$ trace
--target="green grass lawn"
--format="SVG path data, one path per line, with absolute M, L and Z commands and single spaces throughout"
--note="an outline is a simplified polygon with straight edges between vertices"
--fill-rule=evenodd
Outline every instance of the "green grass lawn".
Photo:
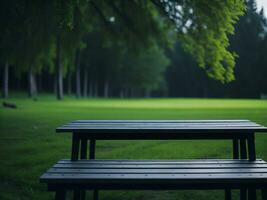
M 46 191 L 45 185 L 39 183 L 39 176 L 55 162 L 63 158 L 70 158 L 71 134 L 55 133 L 55 128 L 64 123 L 79 119 L 248 119 L 267 126 L 267 100 L 233 100 L 211 99 L 133 99 L 129 100 L 115 99 L 87 99 L 77 100 L 72 97 L 66 98 L 62 101 L 56 101 L 54 97 L 48 95 L 40 97 L 37 102 L 18 96 L 7 100 L 17 104 L 18 109 L 0 108 L 0 199 L 28 199 L 53 199 L 53 195 Z M 169 159 L 192 158 L 229 158 L 232 154 L 230 141 L 98 141 L 96 152 L 96 158 L 138 158 L 143 159 L 164 158 Z M 129 200 L 156 199 L 206 199 L 223 199 L 223 191 L 164 191 L 160 192 L 150 191 L 101 191 L 100 195 L 101 199 L 124 199 Z M 267 135 L 257 134 L 256 138 L 257 156 L 267 160 Z

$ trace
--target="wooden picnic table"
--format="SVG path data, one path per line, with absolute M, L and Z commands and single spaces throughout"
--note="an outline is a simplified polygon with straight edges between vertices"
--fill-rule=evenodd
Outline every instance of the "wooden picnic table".
M 71 159 L 74 161 L 80 159 L 87 159 L 87 153 L 88 141 L 90 141 L 90 148 L 89 159 L 95 159 L 95 146 L 96 140 L 154 140 L 158 139 L 163 140 L 172 140 L 174 139 L 179 140 L 184 139 L 188 140 L 203 139 L 225 139 L 233 141 L 233 159 L 248 159 L 252 161 L 256 160 L 255 141 L 255 132 L 267 132 L 267 128 L 249 120 L 77 120 L 61 126 L 56 129 L 57 132 L 71 132 L 73 137 L 72 142 L 72 150 Z
M 100 183 L 108 181 L 107 177 L 114 177 L 111 181 L 114 184 L 114 180 L 120 182 L 125 180 L 128 176 L 133 176 L 129 180 L 139 184 L 142 189 L 153 189 L 149 173 L 154 177 L 161 176 L 159 188 L 171 189 L 172 187 L 179 188 L 184 185 L 179 185 L 179 180 L 186 181 L 182 177 L 191 177 L 190 182 L 189 189 L 199 188 L 210 189 L 216 184 L 207 182 L 215 180 L 208 172 L 213 170 L 216 177 L 219 181 L 217 186 L 225 189 L 225 199 L 231 199 L 231 189 L 236 187 L 241 189 L 240 198 L 246 200 L 248 190 L 249 199 L 256 199 L 256 187 L 262 188 L 263 199 L 266 199 L 265 187 L 266 187 L 265 181 L 266 170 L 264 161 L 256 160 L 255 141 L 255 132 L 267 132 L 267 128 L 249 120 L 77 120 L 56 128 L 57 132 L 72 132 L 72 144 L 71 161 L 65 160 L 60 161 L 46 173 L 41 177 L 41 181 L 48 183 L 48 189 L 56 191 L 56 199 L 65 199 L 66 193 L 66 189 L 74 190 L 74 199 L 85 200 L 85 190 L 95 188 L 94 193 L 94 200 L 98 199 L 97 188 L 104 188 Z M 178 166 L 184 161 L 159 161 L 164 165 L 157 165 L 158 161 L 138 161 L 139 164 L 132 165 L 132 161 L 123 161 L 95 160 L 95 152 L 96 140 L 172 140 L 221 139 L 232 140 L 233 156 L 234 160 L 223 160 L 219 161 L 211 160 L 185 161 L 181 171 L 177 166 L 173 175 L 173 166 L 168 166 L 174 162 Z M 108 185 L 118 189 L 127 188 L 129 185 L 120 184 L 114 185 Z M 261 164 L 261 174 L 257 173 L 256 164 Z M 207 169 L 203 169 L 207 162 L 211 162 L 212 166 Z M 233 179 L 233 174 L 229 175 L 229 163 L 231 173 L 236 173 L 237 180 Z M 168 180 L 166 185 L 162 183 L 162 176 Z M 219 180 L 222 175 L 227 182 L 227 184 Z M 247 185 L 251 178 L 253 178 L 253 185 Z M 174 178 L 174 183 L 169 184 L 170 177 Z M 247 162 L 247 169 L 243 170 L 243 164 Z M 194 178 L 198 181 L 198 185 L 194 185 Z M 89 150 L 89 158 L 87 155 L 89 142 L 90 143 Z M 239 174 L 244 170 L 244 178 Z M 192 170 L 197 171 L 197 174 L 192 174 Z M 136 174 L 141 174 L 139 180 Z M 232 179 L 237 182 L 232 184 Z M 202 178 L 197 179 L 201 174 Z M 100 169 L 102 165 L 104 169 Z M 157 169 L 154 169 L 154 164 Z M 183 170 L 187 168 L 190 170 Z M 118 162 L 119 166 L 115 163 Z

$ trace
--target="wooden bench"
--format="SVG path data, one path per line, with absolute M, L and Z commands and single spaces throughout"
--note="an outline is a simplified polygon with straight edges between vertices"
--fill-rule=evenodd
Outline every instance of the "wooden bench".
M 66 160 L 60 160 L 51 168 L 46 173 L 41 176 L 40 181 L 48 184 L 48 190 L 56 192 L 55 199 L 60 200 L 66 199 L 66 191 L 79 191 L 81 195 L 76 195 L 74 199 L 81 199 L 82 192 L 86 190 L 118 190 L 122 189 L 149 190 L 177 190 L 181 189 L 185 190 L 208 189 L 208 190 L 215 189 L 244 189 L 248 191 L 248 196 L 249 200 L 256 200 L 256 189 L 262 190 L 262 199 L 266 200 L 267 182 L 267 163 L 260 159 L 252 161 L 241 159 L 199 159 L 197 160 L 80 160 L 76 161 Z
M 75 162 L 80 163 L 79 159 L 84 160 L 89 158 L 93 162 L 95 158 L 96 144 L 96 140 L 200 140 L 204 139 L 211 140 L 232 140 L 233 159 L 248 159 L 252 167 L 256 159 L 255 142 L 255 132 L 267 133 L 267 128 L 249 120 L 77 120 L 61 126 L 55 130 L 60 133 L 72 133 L 71 166 L 76 166 Z M 98 200 L 98 190 L 101 185 L 92 185 L 87 183 L 92 179 L 84 179 L 85 183 L 70 184 L 66 183 L 62 184 L 57 183 L 57 179 L 53 179 L 50 172 L 40 178 L 44 182 L 48 183 L 49 189 L 57 191 L 57 198 L 63 198 L 65 192 L 70 186 L 70 190 L 75 190 L 74 195 L 75 199 L 86 200 L 85 189 L 95 188 L 94 193 L 94 199 Z M 237 187 L 241 188 L 240 195 L 241 200 L 247 200 L 247 186 L 253 185 L 242 186 L 246 183 L 241 175 Z M 161 184 L 155 189 L 170 189 L 173 187 L 182 189 L 184 184 L 176 184 L 180 179 L 172 179 L 175 184 Z M 142 184 L 142 180 L 148 181 L 147 188 L 153 189 L 153 179 L 149 179 L 149 174 L 142 179 L 135 180 L 141 185 L 140 189 L 145 189 L 146 184 Z M 204 174 L 197 187 L 210 186 L 214 184 L 209 184 L 205 185 L 205 180 L 212 179 L 213 175 Z M 231 200 L 231 187 L 226 186 L 225 182 L 222 182 L 225 189 L 225 196 L 227 200 Z M 66 181 L 61 176 L 65 177 L 70 176 L 63 170 L 62 174 L 57 175 L 62 182 Z M 250 188 L 250 196 L 255 193 L 256 185 Z M 127 186 L 128 187 L 132 184 L 126 185 L 122 184 L 115 187 L 122 186 L 117 189 L 122 189 Z M 71 174 L 78 179 L 82 174 L 77 173 Z M 127 173 L 118 175 L 118 179 L 122 177 L 127 177 Z M 103 161 L 105 166 L 109 166 L 108 161 Z M 93 168 L 92 170 L 96 172 L 98 168 Z M 56 181 L 52 185 L 50 180 Z M 190 183 L 186 185 L 190 190 Z M 97 179 L 100 174 L 96 173 Z M 259 174 L 255 173 L 256 178 Z M 261 178 L 256 179 L 260 182 Z M 47 176 L 51 178 L 46 180 Z M 157 164 L 152 162 L 152 165 Z M 242 175 L 242 173 L 237 174 Z

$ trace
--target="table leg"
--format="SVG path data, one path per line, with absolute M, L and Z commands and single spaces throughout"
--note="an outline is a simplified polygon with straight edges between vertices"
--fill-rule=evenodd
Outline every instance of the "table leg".
M 82 159 L 86 159 L 87 157 L 87 143 L 88 143 L 87 139 L 81 139 L 81 145 L 80 152 L 81 150 L 80 158 Z
M 99 193 L 99 191 L 98 190 L 94 190 L 93 193 L 93 200 L 98 200 L 99 198 L 98 199 Z
M 73 200 L 81 200 L 81 190 L 77 189 L 75 190 L 74 191 L 73 196 Z
M 95 159 L 95 143 L 96 143 L 95 139 L 91 139 L 90 142 L 90 153 L 89 158 L 91 159 Z
M 267 188 L 262 188 L 261 190 L 262 200 L 267 200 Z
M 79 148 L 80 142 L 78 133 L 73 133 L 72 144 L 72 149 L 71 160 L 73 161 L 77 161 L 79 156 Z
M 81 198 L 81 200 L 85 200 L 86 198 L 86 190 L 81 190 L 80 200 Z
M 240 200 L 247 200 L 247 189 L 246 188 L 242 188 L 241 190 L 240 188 Z
M 240 141 L 240 150 L 241 156 L 240 154 L 241 159 L 247 159 L 247 145 L 246 138 L 241 138 Z
M 239 140 L 237 139 L 233 139 L 233 157 L 234 159 L 238 159 L 239 157 Z
M 96 140 L 95 139 L 91 139 L 90 142 L 90 152 L 89 159 L 95 159 L 95 152 Z M 94 200 L 98 200 L 98 190 L 94 190 L 93 193 L 93 198 Z
M 232 199 L 231 196 L 231 190 L 230 189 L 226 189 L 225 192 L 225 200 L 231 200 Z
M 254 133 L 252 134 L 248 137 L 248 143 L 249 159 L 251 161 L 255 161 L 256 159 L 255 143 L 255 135 Z
M 65 200 L 66 198 L 66 190 L 57 190 L 55 194 L 55 200 Z
M 81 139 L 81 143 L 80 154 L 80 158 L 82 159 L 86 159 L 87 157 L 87 146 L 88 142 L 87 139 Z M 80 193 L 80 198 L 81 200 L 85 200 L 86 198 L 86 192 L 85 190 L 81 190 Z
M 249 188 L 248 191 L 248 200 L 257 200 L 257 198 L 256 189 L 254 188 Z

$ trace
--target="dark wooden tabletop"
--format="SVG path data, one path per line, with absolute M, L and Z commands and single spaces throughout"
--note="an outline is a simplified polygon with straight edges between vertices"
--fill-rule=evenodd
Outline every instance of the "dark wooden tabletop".
M 168 135 L 169 134 L 181 135 L 188 134 L 186 135 L 195 134 L 215 135 L 221 134 L 225 135 L 234 134 L 246 134 L 258 132 L 267 132 L 267 128 L 254 122 L 247 120 L 77 120 L 59 127 L 55 130 L 58 132 L 69 132 L 99 136 L 116 137 L 116 136 L 120 137 L 125 135 L 127 139 L 128 138 L 135 135 L 138 135 L 143 138 L 152 134 L 155 136 L 162 134 Z M 146 134 L 141 136 L 140 134 Z

